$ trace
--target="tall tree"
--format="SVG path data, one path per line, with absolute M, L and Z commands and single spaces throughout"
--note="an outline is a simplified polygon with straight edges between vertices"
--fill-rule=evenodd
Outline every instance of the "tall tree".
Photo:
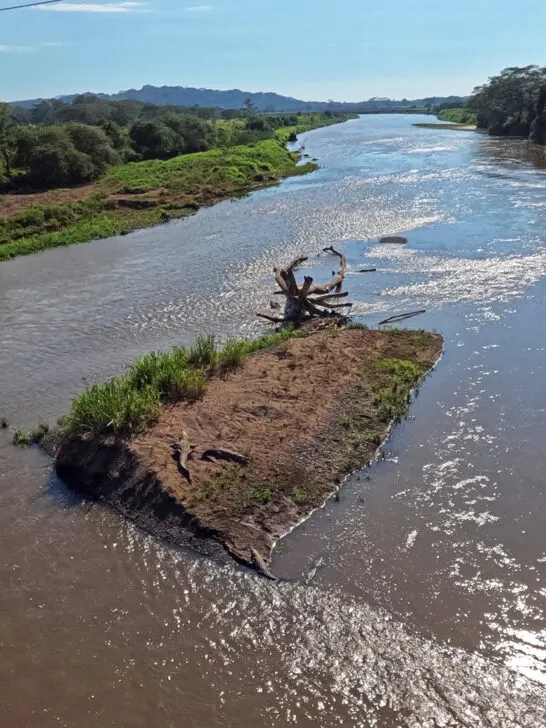
M 491 135 L 511 135 L 529 137 L 534 129 L 535 136 L 540 136 L 542 125 L 541 118 L 544 112 L 544 102 L 546 90 L 546 68 L 531 65 L 523 67 L 508 67 L 498 75 L 490 78 L 487 83 L 475 89 L 468 102 L 467 106 L 477 114 L 478 126 L 487 130 Z
M 12 162 L 15 151 L 14 139 L 13 135 L 14 129 L 14 123 L 9 105 L 5 103 L 0 103 L 0 157 L 3 163 L 7 177 L 11 179 L 12 173 Z

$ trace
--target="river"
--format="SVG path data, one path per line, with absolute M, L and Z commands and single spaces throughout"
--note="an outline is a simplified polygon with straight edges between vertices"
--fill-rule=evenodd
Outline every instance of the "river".
M 142 352 L 189 341 L 200 331 L 252 334 L 264 328 L 253 313 L 268 306 L 272 268 L 301 252 L 312 255 L 311 272 L 328 276 L 333 262 L 319 252 L 332 243 L 342 245 L 350 263 L 347 281 L 357 320 L 374 325 L 387 315 L 425 307 L 428 313 L 407 323 L 440 331 L 446 338 L 445 355 L 420 389 L 406 421 L 394 431 L 381 460 L 346 480 L 339 502 L 330 501 L 274 549 L 273 570 L 285 579 L 278 584 L 161 544 L 105 508 L 76 499 L 51 472 L 51 462 L 41 451 L 12 448 L 8 433 L 0 431 L 1 727 L 100 727 L 373 726 L 387 728 L 546 726 L 546 331 L 546 162 L 543 152 L 520 141 L 492 139 L 476 133 L 413 128 L 414 116 L 365 116 L 357 120 L 304 134 L 307 152 L 320 160 L 321 170 L 234 202 L 224 202 L 189 219 L 122 237 L 50 251 L 0 264 L 0 415 L 23 427 L 57 419 L 86 384 L 116 374 Z M 408 236 L 408 246 L 378 245 L 377 236 L 398 233 Z

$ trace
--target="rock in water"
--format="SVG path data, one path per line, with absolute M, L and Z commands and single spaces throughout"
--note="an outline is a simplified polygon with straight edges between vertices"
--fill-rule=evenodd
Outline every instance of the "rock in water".
M 400 236 L 386 236 L 381 238 L 380 238 L 379 242 L 382 243 L 407 244 L 408 240 L 407 238 Z

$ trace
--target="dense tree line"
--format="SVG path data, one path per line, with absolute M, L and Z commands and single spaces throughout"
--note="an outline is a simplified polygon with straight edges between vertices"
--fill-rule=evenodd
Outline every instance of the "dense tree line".
M 467 108 L 476 114 L 478 128 L 487 130 L 489 134 L 497 136 L 516 136 L 523 137 L 542 144 L 546 144 L 546 68 L 531 65 L 524 67 L 510 67 L 503 70 L 499 75 L 491 77 L 486 84 L 476 88 L 467 103 Z
M 0 154 L 6 186 L 41 188 L 79 184 L 93 180 L 103 175 L 107 167 L 126 162 L 147 159 L 166 159 L 182 154 L 207 150 L 215 143 L 215 131 L 212 124 L 194 115 L 180 114 L 163 114 L 152 120 L 139 119 L 128 126 L 122 126 L 111 120 L 103 121 L 97 126 L 74 121 L 34 124 L 17 122 L 7 105 L 0 105 Z
M 0 104 L 0 180 L 5 188 L 27 188 L 38 189 L 80 184 L 99 178 L 110 166 L 132 161 L 155 159 L 165 160 L 179 155 L 204 151 L 214 146 L 226 147 L 255 142 L 273 137 L 276 129 L 285 126 L 296 126 L 299 122 L 301 114 L 279 114 L 259 115 L 250 101 L 236 114 L 215 109 L 212 118 L 209 110 L 200 109 L 200 113 L 182 113 L 181 108 L 157 107 L 132 101 L 106 102 L 92 96 L 81 96 L 71 104 L 52 101 L 41 104 L 24 115 L 6 104 Z M 236 116 L 238 122 L 229 121 L 225 116 Z M 325 117 L 335 117 L 334 112 L 326 112 Z M 222 115 L 221 120 L 215 113 L 219 111 Z
M 92 94 L 83 94 L 76 97 L 70 104 L 56 99 L 44 100 L 29 108 L 10 106 L 13 119 L 19 123 L 42 124 L 52 124 L 72 121 L 97 126 L 110 121 L 121 126 L 128 126 L 139 120 L 148 121 L 167 115 L 177 114 L 197 116 L 202 119 L 230 119 L 242 117 L 244 113 L 242 109 L 236 110 L 195 106 L 191 107 L 167 105 L 161 106 L 135 100 L 109 101 Z

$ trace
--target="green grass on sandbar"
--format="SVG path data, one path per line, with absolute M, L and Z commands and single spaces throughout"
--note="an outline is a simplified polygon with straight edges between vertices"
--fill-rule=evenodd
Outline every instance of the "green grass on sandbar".
M 425 372 L 427 367 L 413 361 L 390 358 L 379 358 L 374 363 L 376 378 L 373 390 L 374 402 L 378 407 L 380 417 L 386 421 L 400 421 L 404 416 L 408 407 L 410 391 L 419 381 Z
M 290 329 L 284 329 L 279 332 L 267 334 L 257 339 L 231 339 L 219 350 L 212 335 L 198 337 L 190 348 L 175 347 L 169 352 L 152 352 L 143 356 L 127 369 L 126 373 L 103 384 L 93 385 L 73 400 L 71 411 L 62 421 L 61 426 L 64 431 L 78 435 L 90 433 L 96 436 L 112 435 L 123 438 L 128 438 L 152 425 L 157 420 L 163 404 L 181 401 L 193 402 L 201 399 L 205 393 L 210 379 L 214 376 L 224 376 L 240 367 L 246 357 L 255 352 L 282 344 L 297 333 Z

